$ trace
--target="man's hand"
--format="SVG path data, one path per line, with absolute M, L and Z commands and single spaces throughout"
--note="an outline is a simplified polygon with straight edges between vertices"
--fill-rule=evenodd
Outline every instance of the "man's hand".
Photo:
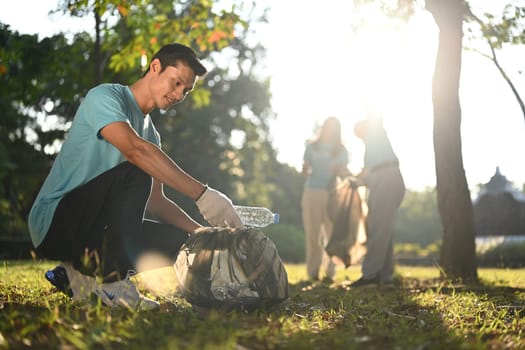
M 226 195 L 214 189 L 208 187 L 200 197 L 196 201 L 197 206 L 204 219 L 208 221 L 211 225 L 216 226 L 223 227 L 227 226 L 231 227 L 242 228 L 243 225 L 238 215 L 233 207 L 232 202 Z

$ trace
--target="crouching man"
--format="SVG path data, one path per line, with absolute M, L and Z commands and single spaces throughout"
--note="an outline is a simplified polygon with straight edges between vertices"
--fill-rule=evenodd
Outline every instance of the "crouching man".
M 198 78 L 206 75 L 206 70 L 192 49 L 180 44 L 171 44 L 163 47 L 154 55 L 145 74 L 132 85 L 102 84 L 90 90 L 78 108 L 68 135 L 34 203 L 29 216 L 29 227 L 33 244 L 40 257 L 61 261 L 60 265 L 46 273 L 46 278 L 58 289 L 67 293 L 77 302 L 96 294 L 107 306 L 123 306 L 134 309 L 148 310 L 158 308 L 158 303 L 141 295 L 130 280 L 128 271 L 135 270 L 138 257 L 147 251 L 166 256 L 172 264 L 180 247 L 190 233 L 202 226 L 163 194 L 163 185 L 167 186 L 195 200 L 202 215 L 213 226 L 243 227 L 229 198 L 220 192 L 206 186 L 181 169 L 161 148 L 161 140 L 149 115 L 155 108 L 166 109 L 183 100 L 192 90 Z M 145 209 L 158 218 L 159 222 L 144 220 Z

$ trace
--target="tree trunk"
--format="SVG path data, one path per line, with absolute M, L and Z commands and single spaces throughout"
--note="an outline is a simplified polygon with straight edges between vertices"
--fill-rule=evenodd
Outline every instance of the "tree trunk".
M 434 143 L 438 209 L 443 227 L 443 244 L 441 256 L 442 277 L 452 280 L 460 280 L 466 282 L 477 282 L 477 266 L 476 262 L 473 217 L 472 203 L 463 165 L 460 128 L 461 124 L 461 111 L 459 97 L 459 83 L 461 68 L 462 40 L 463 35 L 462 26 L 465 7 L 462 0 L 427 0 L 426 7 L 432 14 L 439 28 L 439 46 L 436 61 L 433 82 Z

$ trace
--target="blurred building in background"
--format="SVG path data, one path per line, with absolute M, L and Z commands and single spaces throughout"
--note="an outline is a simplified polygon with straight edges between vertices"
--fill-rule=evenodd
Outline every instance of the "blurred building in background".
M 479 194 L 473 204 L 475 232 L 477 236 L 520 236 L 525 235 L 525 195 L 521 192 L 513 188 L 511 183 L 503 176 L 497 167 L 496 171 L 488 183 L 486 183 L 483 190 Z

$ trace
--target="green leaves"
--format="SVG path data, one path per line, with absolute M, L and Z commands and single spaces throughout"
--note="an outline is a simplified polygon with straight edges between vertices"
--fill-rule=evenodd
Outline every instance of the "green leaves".
M 163 45 L 174 42 L 178 42 L 191 46 L 204 56 L 227 46 L 235 36 L 234 31 L 235 25 L 240 22 L 240 17 L 232 11 L 228 12 L 223 10 L 217 13 L 213 10 L 213 1 L 196 1 L 181 4 L 166 0 L 152 2 L 141 0 L 129 1 L 109 0 L 107 1 L 95 1 L 94 4 L 84 1 L 76 2 L 75 9 L 85 11 L 95 6 L 104 22 L 105 37 L 110 40 L 105 42 L 105 48 L 111 52 L 109 68 L 117 72 L 136 69 L 140 64 L 140 58 L 143 53 L 149 58 Z
M 471 12 L 467 18 L 467 31 L 469 35 L 468 39 L 472 42 L 481 39 L 489 41 L 495 49 L 501 49 L 504 44 L 511 44 L 516 45 L 525 43 L 525 7 L 517 6 L 513 4 L 506 4 L 502 9 L 500 13 L 475 13 Z M 476 30 L 476 24 L 479 30 Z
M 25 35 L 10 31 L 8 26 L 0 25 L 0 64 L 4 67 L 0 76 L 0 106 L 2 113 L 0 120 L 0 195 L 2 202 L 0 213 L 0 231 L 2 235 L 18 239 L 28 239 L 26 218 L 35 195 L 52 161 L 45 151 L 64 138 L 63 124 L 72 117 L 80 98 L 79 94 L 85 91 L 90 73 L 89 66 L 78 69 L 85 65 L 86 37 L 79 35 L 71 45 L 62 34 L 40 40 L 36 35 Z M 58 126 L 53 120 L 58 120 Z

